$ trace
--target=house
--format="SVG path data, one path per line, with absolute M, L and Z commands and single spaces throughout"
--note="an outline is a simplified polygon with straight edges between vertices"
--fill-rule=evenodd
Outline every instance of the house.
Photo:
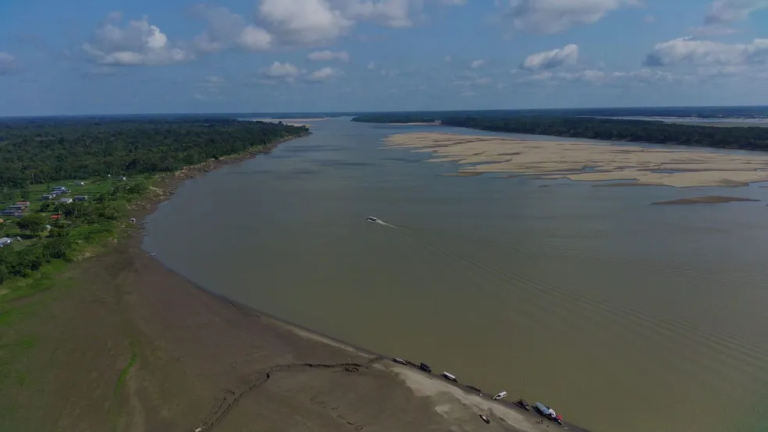
M 62 198 L 58 200 L 59 203 L 64 204 L 68 204 L 73 202 L 73 199 L 71 198 Z
M 30 206 L 30 202 L 28 201 L 19 201 L 15 203 L 15 205 L 19 205 L 25 207 L 23 208 L 28 208 Z
M 57 220 L 61 218 L 61 215 L 55 214 L 53 215 L 51 215 L 50 218 L 52 220 Z
M 49 192 L 49 195 L 54 196 L 54 197 L 60 195 L 61 193 L 61 192 L 57 190 L 54 190 Z
M 75 184 L 75 186 L 85 186 L 85 182 L 81 181 L 77 181 L 73 184 Z
M 4 238 L 0 238 L 0 248 L 10 245 L 13 241 L 13 240 L 7 237 L 2 237 Z
M 89 196 L 75 196 L 74 199 L 74 201 L 87 201 L 88 197 Z
M 51 200 L 56 197 L 55 196 L 55 195 L 48 194 L 46 195 L 42 195 L 41 199 L 44 200 Z
M 13 205 L 9 205 L 6 209 L 18 211 L 22 211 L 26 210 L 27 207 L 22 205 L 15 204 Z
M 24 217 L 24 213 L 20 211 L 11 209 L 4 209 L 0 214 L 4 216 L 20 217 Z

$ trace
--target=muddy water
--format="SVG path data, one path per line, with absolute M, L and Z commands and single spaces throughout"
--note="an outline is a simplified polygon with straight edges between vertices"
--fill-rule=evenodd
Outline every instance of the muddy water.
M 189 182 L 151 218 L 145 247 L 171 267 L 205 287 L 285 319 L 370 349 L 425 362 L 491 392 L 507 390 L 511 396 L 549 404 L 567 419 L 597 431 L 764 432 L 768 410 L 768 191 L 758 186 L 737 189 L 594 187 L 590 184 L 515 178 L 440 176 L 455 171 L 454 165 L 423 162 L 427 154 L 382 148 L 381 139 L 393 133 L 432 130 L 428 127 L 400 127 L 359 124 L 337 119 L 317 123 L 314 135 L 280 146 L 273 154 L 223 169 Z M 686 206 L 650 206 L 651 202 L 705 195 L 756 197 L 763 202 Z M 373 214 L 396 227 L 365 222 Z

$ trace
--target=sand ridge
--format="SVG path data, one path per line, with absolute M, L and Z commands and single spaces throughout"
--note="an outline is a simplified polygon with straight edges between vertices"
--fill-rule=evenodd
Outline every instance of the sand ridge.
M 714 186 L 742 186 L 756 182 L 768 181 L 768 155 L 756 152 L 748 155 L 719 153 L 696 148 L 686 149 L 652 148 L 633 145 L 618 145 L 581 142 L 549 141 L 534 141 L 509 138 L 439 133 L 408 133 L 392 135 L 384 140 L 390 147 L 411 149 L 418 152 L 427 152 L 432 154 L 431 162 L 455 162 L 461 165 L 459 173 L 463 175 L 509 172 L 537 176 L 547 179 L 567 178 L 574 181 L 635 181 L 643 184 L 679 187 Z

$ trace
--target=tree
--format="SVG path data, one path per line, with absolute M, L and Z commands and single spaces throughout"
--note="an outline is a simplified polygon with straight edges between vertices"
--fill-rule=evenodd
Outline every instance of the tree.
M 46 228 L 47 220 L 44 215 L 38 214 L 29 214 L 19 219 L 16 223 L 17 227 L 22 230 L 29 231 L 33 234 L 37 234 L 44 231 Z

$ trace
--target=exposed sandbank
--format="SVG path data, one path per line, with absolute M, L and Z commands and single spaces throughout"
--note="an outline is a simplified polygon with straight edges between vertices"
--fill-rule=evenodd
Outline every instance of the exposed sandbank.
M 574 181 L 594 181 L 633 180 L 645 185 L 684 187 L 709 186 L 742 186 L 756 182 L 768 181 L 768 154 L 756 152 L 746 155 L 735 155 L 695 149 L 674 149 L 578 142 L 550 141 L 534 141 L 509 138 L 438 133 L 409 133 L 390 136 L 385 140 L 390 147 L 408 148 L 418 152 L 433 153 L 430 162 L 452 161 L 462 165 L 458 171 L 461 175 L 510 172 L 527 175 L 532 174 L 544 179 L 567 178 Z
M 717 204 L 735 202 L 756 202 L 760 200 L 738 197 L 714 196 L 703 196 L 701 197 L 686 198 L 667 201 L 654 202 L 655 205 L 678 205 L 701 204 Z

